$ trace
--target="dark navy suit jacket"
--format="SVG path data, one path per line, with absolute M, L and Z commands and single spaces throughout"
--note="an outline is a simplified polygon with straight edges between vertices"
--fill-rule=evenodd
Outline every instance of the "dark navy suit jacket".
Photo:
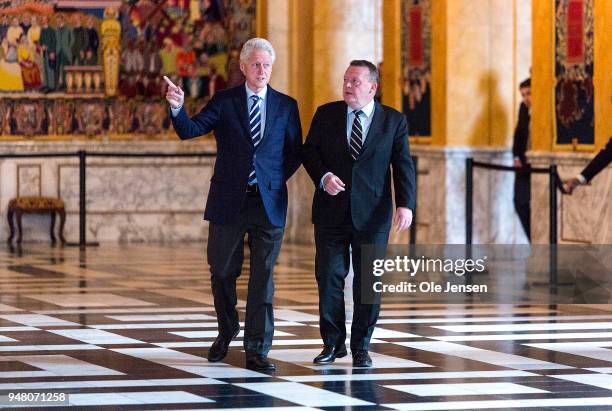
M 312 179 L 316 188 L 313 200 L 312 220 L 315 225 L 326 226 L 338 226 L 344 223 L 349 209 L 353 225 L 357 230 L 371 232 L 388 232 L 391 226 L 393 213 L 391 189 L 393 173 L 393 181 L 396 207 L 415 208 L 415 169 L 409 152 L 408 135 L 408 127 L 405 116 L 392 108 L 376 103 L 374 114 L 361 154 L 356 161 L 351 158 L 347 137 L 347 104 L 343 101 L 337 101 L 320 106 L 315 113 L 307 138 L 302 149 L 304 167 Z M 320 181 L 326 172 L 332 172 L 345 183 L 345 190 L 334 196 L 329 195 L 320 188 Z
M 607 144 L 590 162 L 581 173 L 585 178 L 588 182 L 597 174 L 605 168 L 612 160 L 612 138 L 611 136 Z
M 297 103 L 294 99 L 275 90 L 268 86 L 265 102 L 266 106 L 266 120 L 263 138 L 255 149 L 253 145 L 248 124 L 247 98 L 245 84 L 217 92 L 200 113 L 190 118 L 183 107 L 172 121 L 175 129 L 181 139 L 189 139 L 203 135 L 213 131 L 217 145 L 217 155 L 204 215 L 205 219 L 218 224 L 231 224 L 238 214 L 245 199 L 248 177 L 253 161 L 263 203 L 269 220 L 274 226 L 281 227 L 285 225 L 288 203 L 286 182 L 294 173 L 300 165 L 300 152 L 302 140 L 301 127 Z

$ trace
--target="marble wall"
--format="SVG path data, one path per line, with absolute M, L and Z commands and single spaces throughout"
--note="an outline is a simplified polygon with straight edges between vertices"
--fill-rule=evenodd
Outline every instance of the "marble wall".
M 88 241 L 192 241 L 206 239 L 207 225 L 201 218 L 215 158 L 184 157 L 180 158 L 108 158 L 92 157 L 87 160 L 87 228 L 86 233 Z M 68 242 L 78 241 L 79 229 L 79 170 L 77 158 L 27 158 L 23 159 L 5 159 L 0 161 L 0 210 L 5 216 L 9 200 L 18 195 L 39 195 L 63 198 L 66 204 L 67 218 L 65 233 Z M 75 152 L 82 149 L 91 152 L 177 152 L 181 153 L 215 151 L 214 142 L 205 140 L 201 142 L 146 142 L 112 143 L 89 145 L 85 142 L 48 143 L 38 142 L 2 143 L 2 152 L 32 153 Z M 23 219 L 24 241 L 48 241 L 49 215 L 25 215 Z M 8 238 L 8 224 L 0 224 L 0 238 Z
M 558 242 L 564 244 L 571 243 L 612 244 L 612 211 L 610 205 L 612 201 L 612 167 L 608 167 L 597 175 L 589 185 L 578 187 L 571 196 L 558 194 Z M 532 223 L 532 239 L 534 243 L 547 243 L 549 238 L 549 214 L 548 175 L 535 175 L 532 181 L 532 221 L 537 221 L 537 225 Z M 590 153 L 566 153 L 533 152 L 529 156 L 534 167 L 547 167 L 551 164 L 557 164 L 559 174 L 563 179 L 572 177 L 580 173 L 594 155 Z
M 459 147 L 412 146 L 412 153 L 418 157 L 417 243 L 426 244 L 460 244 L 465 242 L 465 190 L 466 158 L 471 157 L 478 161 L 506 165 L 512 165 L 511 153 L 504 149 L 486 148 L 478 149 Z M 513 189 L 514 173 L 494 171 L 475 168 L 473 178 L 473 243 L 493 243 L 502 244 L 525 243 L 526 239 L 513 208 Z
M 87 241 L 153 242 L 200 241 L 206 238 L 208 225 L 202 219 L 214 158 L 89 158 L 87 165 Z M 512 160 L 509 150 L 492 148 L 482 149 L 412 145 L 412 154 L 418 157 L 418 200 L 416 224 L 417 242 L 422 244 L 465 243 L 465 159 L 470 156 L 479 161 L 510 165 Z M 76 158 L 55 158 L 51 159 L 5 159 L 0 162 L 0 210 L 5 217 L 8 201 L 17 195 L 61 196 L 66 201 L 67 221 L 65 230 L 67 241 L 77 241 L 79 230 L 78 200 L 78 162 Z M 474 220 L 473 243 L 526 244 L 526 239 L 513 207 L 513 173 L 493 171 L 476 168 L 474 172 Z M 612 199 L 612 167 L 595 177 L 591 185 L 578 188 L 573 196 L 559 196 L 559 242 L 612 243 L 612 216 L 608 205 Z M 93 151 L 162 152 L 198 152 L 215 150 L 213 140 L 189 141 L 110 143 L 88 147 L 85 142 L 65 143 L 5 143 L 2 147 L 4 153 L 73 152 L 82 149 Z M 314 186 L 302 167 L 289 182 L 290 201 L 285 240 L 302 243 L 313 243 L 313 229 L 310 218 Z M 546 243 L 548 239 L 548 175 L 533 175 L 532 226 L 534 243 Z M 554 161 L 558 165 L 560 176 L 569 177 L 580 172 L 592 154 L 563 154 L 535 153 L 531 156 L 534 166 L 545 167 Z M 23 217 L 24 241 L 48 241 L 49 216 L 28 215 Z M 408 232 L 391 235 L 391 243 L 408 243 Z M 8 225 L 4 222 L 0 227 L 0 239 L 8 237 Z

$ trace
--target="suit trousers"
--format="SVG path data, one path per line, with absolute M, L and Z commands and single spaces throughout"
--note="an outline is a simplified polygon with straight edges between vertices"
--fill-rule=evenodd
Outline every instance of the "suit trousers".
M 244 346 L 247 356 L 258 354 L 266 355 L 271 347 L 274 330 L 273 303 L 274 288 L 273 279 L 273 269 L 280 250 L 285 228 L 272 225 L 269 220 L 259 193 L 248 193 L 237 218 L 230 224 L 222 224 L 210 223 L 207 254 L 211 272 L 211 282 L 218 324 L 219 334 L 225 337 L 231 337 L 233 331 L 239 327 L 237 307 L 236 281 L 241 273 L 244 256 L 244 238 L 246 233 L 250 252 L 250 275 L 248 285 L 244 339 Z
M 320 332 L 325 345 L 338 345 L 344 343 L 346 339 L 344 291 L 345 279 L 349 272 L 352 253 L 352 260 L 354 276 L 352 289 L 353 293 L 353 316 L 351 330 L 350 348 L 352 352 L 359 350 L 368 350 L 370 340 L 380 312 L 380 304 L 361 304 L 362 271 L 361 250 L 363 244 L 387 244 L 390 232 L 367 232 L 356 230 L 348 216 L 341 225 L 332 227 L 315 225 L 315 240 L 316 246 L 315 271 L 319 294 Z
M 531 240 L 530 219 L 531 182 L 531 174 L 528 172 L 519 171 L 515 172 L 514 195 L 514 203 L 515 209 L 520 220 L 521 224 L 528 239 Z

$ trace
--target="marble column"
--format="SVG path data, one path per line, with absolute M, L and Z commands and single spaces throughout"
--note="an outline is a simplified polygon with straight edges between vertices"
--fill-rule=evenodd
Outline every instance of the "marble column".
M 381 0 L 314 0 L 310 1 L 296 0 L 267 0 L 266 13 L 268 24 L 266 34 L 276 48 L 277 56 L 271 85 L 297 99 L 299 105 L 304 137 L 308 131 L 313 114 L 318 106 L 327 102 L 341 99 L 342 77 L 350 61 L 354 59 L 366 59 L 376 63 L 382 59 L 382 39 Z M 313 231 L 311 221 L 311 208 L 314 185 L 304 170 L 300 168 L 296 174 L 289 182 L 289 207 L 285 237 L 290 241 L 313 243 Z
M 376 64 L 382 59 L 381 0 L 314 0 L 314 81 L 312 85 L 315 93 L 314 105 L 318 106 L 333 100 L 341 99 L 342 79 L 349 62 L 354 59 L 366 59 Z

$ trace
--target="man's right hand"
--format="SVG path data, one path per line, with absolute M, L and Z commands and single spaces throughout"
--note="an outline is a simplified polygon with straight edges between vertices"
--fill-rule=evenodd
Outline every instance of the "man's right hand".
M 325 192 L 331 195 L 335 196 L 340 192 L 345 190 L 345 185 L 340 178 L 333 174 L 328 174 L 325 178 L 323 182 L 323 187 Z
M 575 177 L 568 180 L 565 180 L 563 183 L 564 190 L 569 194 L 571 195 L 576 188 L 581 185 L 581 183 L 578 179 L 578 178 Z
M 164 76 L 164 79 L 168 85 L 168 89 L 166 95 L 166 99 L 172 108 L 177 109 L 183 106 L 184 100 L 184 92 L 177 86 L 172 83 L 168 77 Z

